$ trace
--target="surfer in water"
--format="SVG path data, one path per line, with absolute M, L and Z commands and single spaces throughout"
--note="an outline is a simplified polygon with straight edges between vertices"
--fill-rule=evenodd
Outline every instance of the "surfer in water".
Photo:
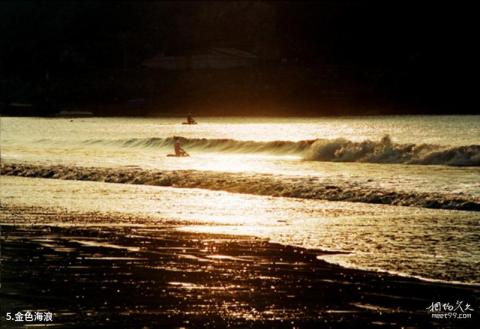
M 189 113 L 187 117 L 186 125 L 187 124 L 197 124 L 197 123 L 193 118 L 191 113 Z
M 189 155 L 181 146 L 181 144 L 179 138 L 175 138 L 174 146 L 175 156 L 180 157 L 189 156 Z

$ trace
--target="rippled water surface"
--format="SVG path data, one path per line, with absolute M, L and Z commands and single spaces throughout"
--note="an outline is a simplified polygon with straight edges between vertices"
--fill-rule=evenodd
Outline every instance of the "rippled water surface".
M 422 143 L 460 146 L 480 143 L 479 132 L 480 116 L 368 116 L 366 117 L 357 117 L 289 118 L 198 118 L 199 125 L 181 125 L 182 118 L 158 118 L 154 119 L 132 118 L 78 118 L 73 119 L 61 118 L 2 118 L 2 142 L 19 142 L 44 140 L 67 141 L 79 141 L 87 139 L 106 139 L 113 140 L 120 139 L 181 136 L 195 138 L 226 138 L 240 140 L 251 140 L 264 141 L 287 140 L 295 141 L 322 138 L 330 139 L 343 138 L 354 141 L 361 141 L 366 139 L 377 140 L 388 134 L 401 143 Z
M 286 244 L 344 252 L 333 256 L 323 256 L 328 261 L 359 268 L 382 270 L 432 279 L 480 283 L 477 268 L 480 252 L 478 247 L 480 215 L 476 212 L 451 211 L 354 203 L 253 196 L 193 189 L 177 189 L 149 186 L 140 186 L 91 182 L 73 182 L 1 176 L 2 198 L 5 205 L 15 205 L 56 208 L 62 211 L 84 212 L 117 213 L 137 216 L 141 219 L 134 224 L 149 227 L 168 224 L 176 225 L 178 230 L 193 232 L 251 235 Z M 113 223 L 84 222 L 79 219 L 78 223 L 56 221 L 54 217 L 33 224 L 39 225 L 50 224 L 65 226 L 104 225 L 111 226 L 132 224 L 131 220 Z
M 20 163 L 32 165 L 61 165 L 73 174 L 70 181 L 48 180 L 37 178 L 1 177 L 2 203 L 9 205 L 52 207 L 75 212 L 125 213 L 142 219 L 134 222 L 138 225 L 155 225 L 157 221 L 176 224 L 178 230 L 201 232 L 239 234 L 259 236 L 283 243 L 346 252 L 325 258 L 329 261 L 348 266 L 389 271 L 432 279 L 480 283 L 477 269 L 480 261 L 480 216 L 478 212 L 432 209 L 425 208 L 456 200 L 465 207 L 456 209 L 474 209 L 480 202 L 480 116 L 452 116 L 446 117 L 408 116 L 403 117 L 301 118 L 197 118 L 200 124 L 192 126 L 181 125 L 182 118 L 139 119 L 125 118 L 1 118 L 1 156 L 4 163 Z M 237 177 L 238 191 L 244 192 L 252 181 L 264 179 L 269 174 L 280 182 L 267 191 L 255 191 L 258 196 L 197 189 L 150 186 L 134 186 L 135 176 L 130 180 L 117 179 L 123 185 L 98 182 L 79 182 L 74 173 L 78 166 L 102 168 L 115 173 L 130 168 L 161 171 L 195 170 L 198 177 L 207 172 L 243 174 Z M 182 136 L 183 147 L 192 155 L 187 158 L 166 157 L 172 150 L 172 136 Z M 229 178 L 214 177 L 208 188 L 221 189 Z M 354 200 L 358 202 L 328 202 L 321 199 L 330 189 L 338 194 L 329 200 Z M 423 208 L 397 206 L 407 199 L 422 198 L 422 202 L 405 203 Z M 79 219 L 79 223 L 56 223 L 56 225 L 88 225 Z M 313 195 L 319 185 L 327 192 Z M 297 192 L 304 199 L 293 199 L 282 195 L 294 196 Z M 296 193 L 284 194 L 285 185 Z M 181 177 L 187 183 L 190 172 Z M 102 225 L 131 224 L 127 223 L 102 223 Z M 2 222 L 11 223 L 12 218 L 3 218 Z M 387 203 L 391 205 L 369 204 L 364 202 Z
M 442 163 L 480 163 L 480 116 L 466 116 L 436 117 L 408 116 L 401 117 L 317 118 L 313 119 L 285 118 L 281 119 L 223 118 L 204 118 L 199 125 L 190 126 L 179 124 L 181 119 L 122 119 L 100 118 L 64 119 L 19 118 L 2 118 L 0 139 L 3 160 L 56 164 L 112 167 L 121 166 L 175 170 L 188 169 L 216 171 L 247 172 L 305 176 L 317 176 L 337 181 L 358 182 L 364 186 L 379 187 L 387 189 L 468 194 L 480 198 L 480 166 L 463 167 L 442 165 Z M 324 147 L 323 152 L 335 147 L 334 162 L 302 160 L 307 154 L 296 147 L 287 145 L 246 145 L 235 142 L 244 140 L 293 142 L 301 140 L 326 139 L 331 142 L 337 138 L 357 142 L 371 139 L 375 144 L 368 158 L 358 158 L 363 151 L 355 144 L 339 145 L 333 142 Z M 416 145 L 417 149 L 426 143 L 435 149 L 423 151 L 431 157 L 438 155 L 430 160 L 441 165 L 430 166 L 403 164 L 404 149 L 391 150 L 379 143 L 384 135 L 389 135 L 392 141 L 401 145 Z M 165 140 L 174 136 L 181 136 L 198 140 L 184 146 L 192 157 L 184 158 L 172 158 L 164 156 L 172 152 L 172 140 Z M 454 147 L 479 146 L 465 154 Z M 445 149 L 454 148 L 450 153 L 437 155 L 436 146 Z M 345 151 L 357 157 L 357 161 L 346 159 Z M 365 163 L 361 161 L 385 161 L 388 163 Z

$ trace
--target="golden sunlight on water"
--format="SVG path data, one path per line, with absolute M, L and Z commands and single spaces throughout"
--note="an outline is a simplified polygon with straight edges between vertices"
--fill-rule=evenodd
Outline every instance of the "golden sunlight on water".
M 284 198 L 265 197 L 192 189 L 175 189 L 159 187 L 89 182 L 74 182 L 1 176 L 3 205 L 36 206 L 58 208 L 67 211 L 85 213 L 91 212 L 128 214 L 140 218 L 134 224 L 149 227 L 160 225 L 176 225 L 178 231 L 214 233 L 255 236 L 284 244 L 346 252 L 328 260 L 354 267 L 395 271 L 429 278 L 433 271 L 439 279 L 461 278 L 468 282 L 477 282 L 476 259 L 480 259 L 475 230 L 480 220 L 480 216 L 474 212 L 448 211 L 392 206 Z M 75 223 L 55 223 L 55 219 L 48 219 L 54 225 L 87 225 L 80 219 Z M 109 226 L 124 225 L 128 222 L 109 223 Z
M 479 166 L 463 166 L 469 163 L 476 163 L 478 156 L 474 149 L 449 149 L 449 145 L 466 146 L 479 143 L 478 132 L 478 117 L 426 117 L 295 118 L 203 118 L 201 124 L 190 127 L 180 124 L 178 118 L 146 119 L 124 119 L 86 118 L 73 120 L 29 118 L 2 118 L 0 137 L 3 161 L 48 164 L 60 164 L 71 167 L 84 166 L 115 168 L 130 167 L 161 170 L 191 170 L 319 177 L 333 185 L 355 184 L 374 189 L 447 193 L 457 193 L 479 198 L 480 186 L 476 178 L 480 173 Z M 324 161 L 310 161 L 303 149 L 295 141 L 318 138 L 333 140 L 339 137 L 343 142 L 328 144 L 320 151 L 333 154 L 344 154 L 341 161 L 335 158 Z M 396 153 L 386 147 L 375 148 L 370 155 L 380 163 L 364 163 L 351 155 L 362 154 L 361 146 L 350 142 L 370 139 L 376 146 L 387 133 L 394 143 L 413 143 Z M 184 146 L 191 156 L 187 158 L 176 158 L 166 157 L 172 150 L 171 136 L 181 136 L 186 137 Z M 409 164 L 409 150 L 422 149 L 426 143 L 432 143 L 431 150 L 425 155 L 419 150 L 418 157 L 422 159 L 432 156 L 437 160 L 426 162 L 437 166 Z M 437 143 L 447 148 L 440 156 L 435 147 Z M 447 166 L 453 162 L 462 166 Z M 261 143 L 270 140 L 272 144 Z
M 214 117 L 199 119 L 201 124 L 190 126 L 181 124 L 181 118 L 152 118 L 148 119 L 136 118 L 83 118 L 74 120 L 59 118 L 1 118 L 2 145 L 13 143 L 19 144 L 41 140 L 60 143 L 68 143 L 90 139 L 118 140 L 120 131 L 122 139 L 181 136 L 192 137 L 264 141 L 287 140 L 294 141 L 321 138 L 343 138 L 354 141 L 361 141 L 366 139 L 377 140 L 388 134 L 401 143 L 414 143 L 418 142 L 449 145 L 462 145 L 478 143 L 478 125 L 480 120 L 478 116 L 367 116 L 359 117 L 284 118 Z M 463 134 L 457 134 L 460 128 Z
M 209 328 L 343 329 L 350 328 L 473 328 L 480 314 L 480 124 L 476 84 L 468 82 L 477 61 L 473 51 L 475 11 L 463 3 L 334 0 L 314 1 L 10 1 L 0 1 L 0 328 Z

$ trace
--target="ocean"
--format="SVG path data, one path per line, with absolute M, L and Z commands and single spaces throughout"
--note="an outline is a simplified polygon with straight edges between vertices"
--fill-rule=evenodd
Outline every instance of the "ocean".
M 51 208 L 77 213 L 128 214 L 133 222 L 66 222 L 49 218 L 49 225 L 68 226 L 100 225 L 111 227 L 129 225 L 148 227 L 171 222 L 179 232 L 197 232 L 253 236 L 286 245 L 334 252 L 318 258 L 344 267 L 392 273 L 404 276 L 468 284 L 479 284 L 480 236 L 480 116 L 372 116 L 362 117 L 273 118 L 233 117 L 198 118 L 199 125 L 182 125 L 182 118 L 1 118 L 0 139 L 2 165 L 1 198 L 3 206 Z M 190 157 L 167 157 L 173 150 L 174 137 L 178 137 Z M 3 217 L 1 225 L 16 225 L 15 218 Z M 28 225 L 43 225 L 36 218 Z

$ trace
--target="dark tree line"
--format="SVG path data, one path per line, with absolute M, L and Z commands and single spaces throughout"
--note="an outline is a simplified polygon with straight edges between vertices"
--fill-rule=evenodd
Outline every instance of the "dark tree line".
M 0 71 L 3 86 L 11 86 L 2 92 L 3 99 L 14 89 L 43 90 L 47 87 L 37 87 L 51 77 L 62 80 L 74 79 L 77 72 L 95 72 L 88 79 L 100 79 L 102 75 L 97 72 L 139 69 L 144 61 L 158 53 L 175 56 L 205 51 L 215 47 L 234 48 L 251 52 L 267 63 L 292 63 L 322 74 L 326 67 L 337 68 L 335 84 L 369 84 L 375 92 L 387 94 L 391 99 L 447 111 L 455 106 L 455 111 L 465 112 L 475 93 L 469 80 L 471 68 L 476 60 L 473 54 L 474 30 L 473 11 L 464 5 L 391 1 L 340 1 L 289 2 L 259 2 L 255 1 L 229 2 L 49 1 L 8 1 L 0 3 Z

